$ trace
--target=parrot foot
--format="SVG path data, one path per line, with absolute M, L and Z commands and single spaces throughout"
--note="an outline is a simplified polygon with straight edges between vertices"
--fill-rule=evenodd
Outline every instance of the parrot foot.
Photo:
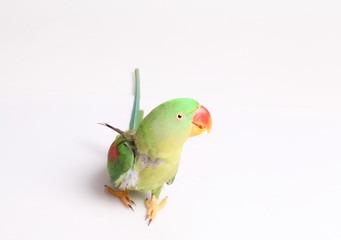
M 147 208 L 147 213 L 145 221 L 149 219 L 148 225 L 150 225 L 150 224 L 155 217 L 156 217 L 157 211 L 161 210 L 165 205 L 167 201 L 167 197 L 162 200 L 160 204 L 157 204 L 157 199 L 155 195 L 152 195 L 152 196 L 151 200 L 146 199 L 145 202 L 145 204 Z
M 127 207 L 134 211 L 134 210 L 131 205 L 136 205 L 134 201 L 130 198 L 129 191 L 130 190 L 115 190 L 110 187 L 106 185 L 105 184 L 105 189 L 111 194 L 121 199 L 122 203 Z

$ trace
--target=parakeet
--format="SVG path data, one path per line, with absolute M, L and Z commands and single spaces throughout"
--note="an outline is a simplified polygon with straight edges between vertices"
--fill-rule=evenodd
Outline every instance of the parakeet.
M 165 183 L 172 184 L 176 175 L 183 145 L 188 138 L 200 134 L 206 130 L 209 132 L 212 126 L 212 119 L 209 111 L 195 100 L 190 98 L 179 98 L 167 101 L 154 108 L 144 119 L 143 116 L 143 111 L 139 109 L 140 95 L 140 82 L 138 68 L 135 71 L 135 95 L 129 130 L 124 132 L 105 123 L 103 124 L 111 128 L 119 133 L 115 140 L 111 145 L 108 152 L 107 166 L 110 177 L 110 181 L 114 186 L 114 188 L 105 185 L 106 190 L 113 195 L 121 199 L 124 205 L 132 209 L 133 202 L 129 194 L 129 190 L 144 191 L 151 191 L 151 199 L 146 199 L 145 203 L 147 210 L 146 219 L 149 225 L 156 216 L 157 211 L 159 210 L 166 204 L 167 198 L 163 199 L 159 205 L 157 202 L 162 188 Z

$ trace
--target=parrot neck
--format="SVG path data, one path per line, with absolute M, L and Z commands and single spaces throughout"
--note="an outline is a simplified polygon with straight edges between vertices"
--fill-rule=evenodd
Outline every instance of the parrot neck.
M 166 136 L 168 135 L 157 134 L 153 136 L 148 135 L 143 131 L 137 131 L 135 137 L 135 144 L 139 153 L 143 153 L 148 154 L 150 158 L 154 159 L 158 158 L 163 159 L 173 158 L 176 157 L 180 157 L 183 145 L 187 138 L 185 139 L 173 139 Z

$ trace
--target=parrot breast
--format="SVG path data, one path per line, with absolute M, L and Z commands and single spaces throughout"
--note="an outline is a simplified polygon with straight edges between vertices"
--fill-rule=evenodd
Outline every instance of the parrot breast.
M 123 178 L 119 186 L 120 189 L 133 189 L 137 183 L 139 179 L 139 172 L 133 169 L 130 169 L 123 177 Z

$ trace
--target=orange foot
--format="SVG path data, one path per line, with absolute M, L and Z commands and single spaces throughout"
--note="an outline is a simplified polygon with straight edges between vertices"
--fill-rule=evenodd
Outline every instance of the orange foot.
M 136 205 L 132 199 L 130 198 L 129 194 L 129 190 L 115 190 L 110 187 L 106 185 L 105 184 L 105 189 L 111 194 L 121 199 L 122 203 L 127 207 L 128 207 L 134 211 L 134 210 L 131 205 L 131 204 Z
M 148 226 L 156 216 L 157 212 L 163 208 L 167 201 L 167 197 L 162 200 L 160 204 L 157 204 L 157 199 L 155 195 L 152 195 L 152 196 L 151 200 L 146 199 L 145 202 L 145 204 L 147 208 L 147 214 L 146 219 L 147 221 L 149 218 Z

